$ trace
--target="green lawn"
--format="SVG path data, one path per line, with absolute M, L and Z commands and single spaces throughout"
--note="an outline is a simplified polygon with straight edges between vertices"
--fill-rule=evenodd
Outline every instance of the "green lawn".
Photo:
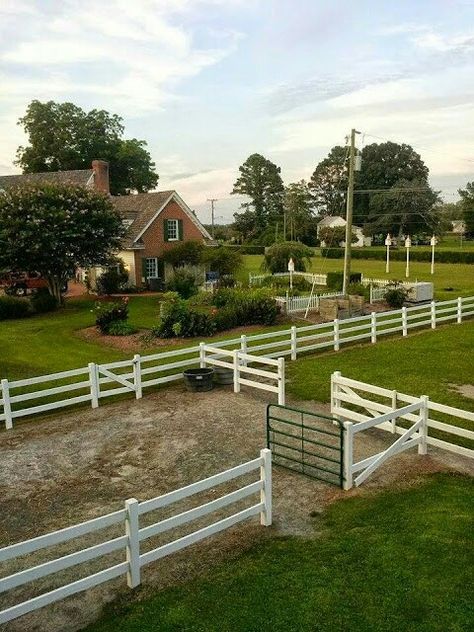
M 474 530 L 472 480 L 466 477 L 445 474 L 432 477 L 422 484 L 403 491 L 392 491 L 338 501 L 321 517 L 315 519 L 315 531 L 324 528 L 321 536 L 275 538 L 200 578 L 120 608 L 118 603 L 97 623 L 87 628 L 88 632 L 336 632 L 348 630 L 356 632 L 459 632 L 471 630 L 474 613 L 472 594 L 474 555 L 472 536 Z
M 343 348 L 338 352 L 330 352 L 304 357 L 294 362 L 287 362 L 287 374 L 290 380 L 288 389 L 296 398 L 322 401 L 330 401 L 330 377 L 332 372 L 339 371 L 345 376 L 416 396 L 427 395 L 434 401 L 474 411 L 474 400 L 463 396 L 452 390 L 450 384 L 474 384 L 474 321 L 469 321 L 458 325 L 447 325 L 434 330 L 422 330 L 418 333 L 411 333 L 405 338 L 379 340 L 375 345 L 367 344 Z
M 424 262 L 411 262 L 410 267 L 410 281 L 418 280 L 434 282 L 435 298 L 441 300 L 446 300 L 460 296 L 474 295 L 474 264 L 435 264 L 435 275 L 430 274 L 430 263 Z M 353 260 L 351 269 L 355 272 L 361 272 L 367 277 L 384 279 L 388 278 L 400 280 L 405 280 L 405 263 L 401 261 L 391 261 L 391 274 L 385 275 L 385 262 L 374 260 Z M 318 273 L 326 273 L 332 271 L 343 271 L 343 259 L 324 259 L 319 255 L 311 258 L 311 271 Z M 261 273 L 261 266 L 264 256 L 256 255 L 244 255 L 244 266 L 239 274 L 239 279 L 244 282 L 248 282 L 249 273 L 257 274 Z M 446 288 L 453 288 L 447 291 Z

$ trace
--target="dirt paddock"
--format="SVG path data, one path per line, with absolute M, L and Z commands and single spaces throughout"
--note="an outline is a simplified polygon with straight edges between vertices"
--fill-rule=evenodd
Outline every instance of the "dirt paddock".
M 179 385 L 136 400 L 121 401 L 92 410 L 84 410 L 19 424 L 14 430 L 0 433 L 0 490 L 2 501 L 0 520 L 0 547 L 80 522 L 122 508 L 126 498 L 134 497 L 141 501 L 175 489 L 256 457 L 265 442 L 265 422 L 266 396 L 250 390 L 236 395 L 225 387 L 197 395 L 188 393 Z M 415 484 L 424 473 L 449 468 L 468 471 L 469 466 L 458 459 L 435 450 L 425 458 L 409 451 L 392 459 L 369 479 L 362 488 L 347 492 L 278 467 L 274 467 L 274 525 L 270 528 L 259 527 L 257 518 L 146 567 L 138 596 L 211 570 L 216 563 L 230 559 L 261 539 L 277 535 L 309 535 L 321 528 L 319 513 L 333 500 L 349 494 L 366 494 L 377 488 Z M 98 617 L 103 607 L 120 594 L 125 600 L 132 597 L 122 578 L 74 596 L 20 618 L 3 628 L 16 632 L 70 632 L 80 629 Z M 79 568 L 62 572 L 60 578 L 44 578 L 0 600 L 0 609 L 21 600 L 83 576 Z M 376 453 L 392 442 L 390 434 L 373 431 L 362 434 L 356 449 L 356 459 Z M 29 565 L 109 539 L 109 532 L 103 532 L 94 539 L 86 538 L 26 558 Z M 328 414 L 327 406 L 305 401 L 300 408 Z M 229 487 L 221 486 L 199 497 L 199 501 L 221 495 Z M 23 568 L 15 561 L 1 570 L 2 576 Z M 106 557 L 96 566 L 91 562 L 88 571 L 112 565 Z M 170 532 L 164 542 L 182 534 Z M 197 522 L 189 525 L 188 532 L 201 524 Z M 150 520 L 156 522 L 163 514 Z

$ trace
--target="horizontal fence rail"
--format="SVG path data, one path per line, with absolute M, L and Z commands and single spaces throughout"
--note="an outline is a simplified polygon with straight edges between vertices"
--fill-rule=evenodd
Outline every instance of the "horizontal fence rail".
M 463 443 L 474 445 L 474 431 L 464 427 L 465 422 L 474 423 L 474 412 L 464 410 L 431 401 L 427 396 L 416 397 L 374 385 L 347 378 L 336 372 L 331 376 L 331 413 L 345 420 L 346 439 L 348 443 L 345 452 L 347 459 L 345 471 L 346 484 L 352 486 L 352 475 L 367 467 L 371 467 L 380 455 L 376 455 L 354 465 L 350 452 L 354 436 L 359 432 L 373 427 L 403 436 L 394 443 L 398 452 L 414 445 L 419 445 L 419 453 L 424 454 L 429 445 L 474 459 L 474 449 Z M 359 485 L 367 476 L 354 480 Z M 450 419 L 456 421 L 458 425 L 446 422 Z M 382 458 L 376 466 L 380 465 L 386 458 Z M 397 452 L 389 452 L 389 456 Z
M 327 292 L 325 293 L 315 294 L 311 296 L 283 297 L 276 297 L 275 300 L 282 310 L 284 312 L 288 314 L 300 312 L 305 312 L 308 310 L 314 310 L 319 311 L 320 305 L 320 300 L 326 298 L 336 298 L 342 296 L 341 292 Z
M 122 551 L 123 561 L 34 597 L 0 611 L 0 624 L 4 623 L 72 595 L 126 574 L 128 587 L 133 588 L 140 584 L 142 567 L 254 516 L 260 515 L 260 525 L 269 526 L 272 522 L 272 486 L 271 453 L 269 449 L 262 449 L 258 458 L 164 495 L 142 502 L 132 498 L 126 501 L 124 509 L 57 531 L 0 549 L 0 563 L 16 559 L 115 525 L 123 524 L 123 535 L 51 560 L 28 567 L 0 579 L 0 594 L 15 588 L 93 560 L 100 559 L 114 552 Z M 217 498 L 149 525 L 140 527 L 140 518 L 149 513 L 255 471 L 259 472 L 258 480 Z M 141 552 L 141 543 L 157 535 L 204 517 L 255 495 L 259 497 L 252 504 L 191 533 L 145 552 Z
M 115 395 L 133 393 L 137 399 L 141 398 L 144 389 L 183 379 L 184 368 L 195 368 L 201 365 L 202 344 L 151 355 L 136 355 L 130 360 L 104 364 L 90 363 L 87 367 L 41 376 L 12 381 L 5 379 L 0 380 L 0 422 L 4 422 L 7 429 L 11 429 L 15 419 L 87 402 L 94 408 L 98 407 L 101 399 Z M 323 323 L 290 328 L 261 334 L 247 335 L 212 343 L 213 348 L 230 351 L 238 350 L 242 353 L 271 359 L 288 356 L 295 361 L 298 354 L 330 349 L 336 351 L 346 344 L 365 341 L 375 343 L 383 336 L 396 334 L 407 336 L 410 331 L 425 328 L 435 329 L 441 323 L 459 323 L 474 316 L 474 296 L 409 307 Z M 244 384 L 245 377 L 240 376 L 240 384 Z M 246 366 L 252 362 L 242 362 L 240 366 Z

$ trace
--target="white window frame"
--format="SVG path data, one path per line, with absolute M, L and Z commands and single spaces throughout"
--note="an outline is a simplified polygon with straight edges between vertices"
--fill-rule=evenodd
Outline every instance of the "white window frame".
M 158 258 L 156 257 L 149 257 L 145 258 L 145 266 L 146 278 L 149 279 L 155 279 L 159 278 L 158 275 Z M 155 271 L 153 275 L 149 273 L 149 262 L 154 262 L 154 269 Z
M 168 219 L 167 224 L 167 241 L 178 241 L 179 239 L 179 220 L 177 219 Z M 171 236 L 170 234 L 170 230 L 172 227 L 174 223 L 174 228 L 175 236 Z

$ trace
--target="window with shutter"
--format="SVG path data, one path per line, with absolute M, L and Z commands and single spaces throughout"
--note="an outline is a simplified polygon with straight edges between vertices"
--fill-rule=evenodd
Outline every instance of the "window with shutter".
M 180 239 L 180 233 L 179 224 L 181 220 L 175 219 L 169 219 L 165 221 L 165 241 L 176 241 Z

